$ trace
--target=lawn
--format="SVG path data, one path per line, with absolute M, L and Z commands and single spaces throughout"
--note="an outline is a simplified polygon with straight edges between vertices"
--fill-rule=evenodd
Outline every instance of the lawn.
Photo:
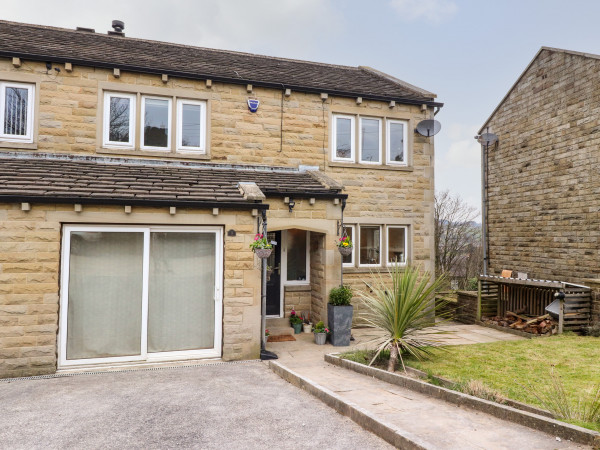
M 508 398 L 540 407 L 543 406 L 533 392 L 532 385 L 538 390 L 542 391 L 551 387 L 550 374 L 552 370 L 560 377 L 566 394 L 572 401 L 576 401 L 583 392 L 596 391 L 600 382 L 600 338 L 563 335 L 537 339 L 448 347 L 444 350 L 436 350 L 432 359 L 421 361 L 405 358 L 405 363 L 410 366 L 435 375 L 460 383 L 467 383 L 472 380 L 478 380 L 493 390 Z M 576 423 L 600 431 L 600 423 Z M 358 362 L 366 356 L 357 354 L 352 358 Z

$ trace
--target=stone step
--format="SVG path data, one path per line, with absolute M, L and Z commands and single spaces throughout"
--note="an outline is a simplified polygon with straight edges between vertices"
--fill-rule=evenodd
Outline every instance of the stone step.
M 266 321 L 266 328 L 270 330 L 271 328 L 286 327 L 291 327 L 289 319 L 290 318 L 267 318 Z
M 267 324 L 267 328 L 269 331 L 270 335 L 274 336 L 287 335 L 294 335 L 294 331 L 293 327 L 269 327 Z

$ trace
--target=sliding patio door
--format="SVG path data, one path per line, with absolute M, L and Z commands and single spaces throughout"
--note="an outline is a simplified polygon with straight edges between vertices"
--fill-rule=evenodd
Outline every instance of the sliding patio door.
M 222 233 L 220 228 L 181 228 L 64 226 L 61 288 L 60 347 L 60 366 L 88 364 L 220 356 L 221 338 Z

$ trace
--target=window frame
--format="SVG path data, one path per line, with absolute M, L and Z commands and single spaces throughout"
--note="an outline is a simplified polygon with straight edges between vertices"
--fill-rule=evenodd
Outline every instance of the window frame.
M 287 280 L 288 266 L 288 261 L 287 259 L 288 255 L 287 251 L 288 239 L 288 230 L 282 230 L 281 239 L 282 243 L 281 252 L 282 252 L 280 264 L 281 270 L 281 278 L 280 282 L 282 287 L 282 296 L 284 291 L 282 286 L 291 285 L 306 285 L 310 284 L 310 231 L 299 229 L 306 232 L 306 280 Z M 282 314 L 283 312 L 283 306 L 282 308 Z
M 103 117 L 103 146 L 107 148 L 126 149 L 134 149 L 136 140 L 135 138 L 137 97 L 135 94 L 111 91 L 104 91 Z M 130 99 L 129 122 L 129 134 L 130 140 L 126 143 L 122 142 L 110 141 L 110 97 L 125 98 Z
M 380 224 L 358 224 L 358 238 L 359 246 L 357 262 L 358 262 L 358 267 L 383 267 L 383 263 L 384 259 L 382 258 L 383 240 L 383 226 Z M 361 247 L 360 249 L 361 241 L 361 235 L 360 231 L 362 227 L 367 228 L 379 228 L 379 263 L 375 264 L 365 264 L 361 263 L 360 259 L 360 255 Z
M 206 132 L 207 127 L 206 118 L 207 102 L 204 100 L 197 100 L 182 98 L 177 98 L 176 101 L 177 112 L 176 123 L 177 128 L 176 133 L 176 152 L 187 153 L 206 154 Z M 183 135 L 183 129 L 182 131 L 183 122 L 182 118 L 183 114 L 183 104 L 197 105 L 201 107 L 200 116 L 200 147 L 192 147 L 182 145 Z
M 332 161 L 337 162 L 347 162 L 356 163 L 356 116 L 347 114 L 336 114 L 332 114 L 332 154 L 331 152 Z M 349 158 L 337 157 L 337 120 L 338 118 L 350 120 L 351 136 L 351 146 L 350 151 L 351 153 Z
M 358 121 L 359 125 L 359 157 L 358 164 L 383 165 L 382 156 L 382 119 L 377 117 L 364 116 L 360 116 Z M 363 133 L 362 124 L 363 120 L 376 120 L 379 126 L 378 129 L 378 156 L 379 160 L 376 162 L 370 161 L 366 161 L 362 159 L 363 155 Z
M 35 84 L 31 83 L 25 83 L 9 81 L 0 81 L 0 140 L 4 142 L 25 143 L 34 143 L 34 132 L 33 128 L 34 122 L 35 104 Z M 27 111 L 26 134 L 22 136 L 21 135 L 5 134 L 4 131 L 4 127 L 6 104 L 6 87 L 13 87 L 21 89 L 27 89 Z
M 357 244 L 358 241 L 356 233 L 356 225 L 352 224 L 348 225 L 349 224 L 344 224 L 344 228 L 347 228 L 352 229 L 352 240 L 353 244 L 352 251 L 351 255 L 348 255 L 352 258 L 350 263 L 344 263 L 343 260 L 343 255 L 342 258 L 342 266 L 345 267 L 355 267 L 356 265 L 356 255 L 355 257 Z
M 408 131 L 409 121 L 400 119 L 391 119 L 387 118 L 386 121 L 386 154 L 385 156 L 387 165 L 404 166 L 408 166 Z M 402 162 L 399 162 L 391 160 L 391 147 L 390 149 L 391 141 L 391 124 L 398 123 L 403 124 L 403 153 L 404 157 Z
M 66 225 L 62 226 L 60 278 L 61 288 L 59 303 L 59 321 L 57 349 L 58 354 L 57 363 L 58 369 L 84 365 L 101 365 L 109 363 L 146 363 L 205 358 L 220 358 L 222 354 L 223 313 L 222 308 L 224 296 L 223 277 L 223 245 L 224 241 L 223 228 L 218 226 L 194 226 L 133 225 L 83 224 L 79 225 Z M 71 234 L 78 231 L 105 232 L 120 232 L 127 233 L 136 232 L 144 234 L 143 252 L 142 297 L 142 318 L 140 326 L 141 350 L 140 355 L 77 359 L 67 359 L 68 316 Z M 213 348 L 156 352 L 147 352 L 148 301 L 150 240 L 150 236 L 152 232 L 185 233 L 201 233 L 214 234 L 216 239 L 215 268 L 215 287 L 214 296 L 215 306 L 214 333 Z
M 173 113 L 172 104 L 173 102 L 171 97 L 142 94 L 140 102 L 139 126 L 140 132 L 140 150 L 147 150 L 161 152 L 172 152 L 172 117 Z M 145 115 L 145 103 L 147 99 L 153 100 L 168 101 L 168 107 L 167 140 L 167 147 L 146 146 L 145 143 L 144 129 Z
M 408 244 L 409 234 L 408 225 L 386 225 L 386 252 L 385 250 L 386 257 L 386 266 L 406 266 L 408 262 L 409 258 L 408 250 L 409 246 Z M 390 238 L 389 231 L 391 229 L 404 229 L 404 262 L 398 262 L 390 261 L 389 258 Z

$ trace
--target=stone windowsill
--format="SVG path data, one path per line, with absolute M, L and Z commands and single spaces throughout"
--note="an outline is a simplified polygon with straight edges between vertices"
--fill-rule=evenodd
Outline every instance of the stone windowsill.
M 362 169 L 379 170 L 399 171 L 410 172 L 414 171 L 414 166 L 398 166 L 386 164 L 366 164 L 354 163 L 332 162 L 328 162 L 328 167 L 334 167 Z
M 210 160 L 210 154 L 190 153 L 185 152 L 159 151 L 155 151 L 132 149 L 120 149 L 99 147 L 95 150 L 100 154 L 136 156 L 148 156 L 173 159 L 194 160 Z

